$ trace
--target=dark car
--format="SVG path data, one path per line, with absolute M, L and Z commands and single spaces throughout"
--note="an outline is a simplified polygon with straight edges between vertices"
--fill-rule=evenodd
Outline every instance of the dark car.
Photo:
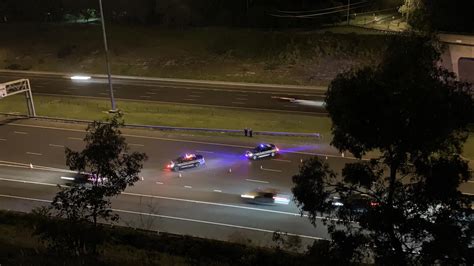
M 331 198 L 329 202 L 334 209 L 343 208 L 347 209 L 353 214 L 362 214 L 366 212 L 371 208 L 379 206 L 379 203 L 375 201 L 369 196 L 365 194 L 353 194 L 343 199 L 339 197 L 335 197 Z
M 280 192 L 276 189 L 271 188 L 268 188 L 264 189 L 257 189 L 247 193 L 241 195 L 241 198 L 248 203 L 257 204 L 267 204 L 271 205 L 276 204 L 285 204 L 285 205 L 289 204 L 290 200 L 288 196 L 278 193 Z
M 172 170 L 174 171 L 178 171 L 182 169 L 196 167 L 200 166 L 205 164 L 205 160 L 203 156 L 198 154 L 199 155 L 193 154 L 186 154 L 181 156 L 175 160 L 171 161 L 167 166 L 167 168 Z
M 245 156 L 248 158 L 255 160 L 259 158 L 267 157 L 269 156 L 273 157 L 278 154 L 279 150 L 274 144 L 261 144 L 251 150 L 247 151 L 246 150 Z

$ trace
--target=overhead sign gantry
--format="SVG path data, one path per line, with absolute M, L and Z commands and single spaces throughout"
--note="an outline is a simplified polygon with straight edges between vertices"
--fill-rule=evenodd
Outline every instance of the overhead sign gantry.
M 4 83 L 0 83 L 0 100 L 9 96 L 11 96 L 17 94 L 24 93 L 27 104 L 28 112 L 28 116 L 31 117 L 35 117 L 36 113 L 30 83 L 28 79 L 20 79 L 18 80 L 12 81 Z

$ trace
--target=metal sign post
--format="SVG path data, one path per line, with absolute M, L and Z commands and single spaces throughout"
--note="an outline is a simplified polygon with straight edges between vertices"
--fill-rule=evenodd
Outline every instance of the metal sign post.
M 31 117 L 36 117 L 36 113 L 30 83 L 28 79 L 20 79 L 14 81 L 3 83 L 0 84 L 0 99 L 1 99 L 17 94 L 24 93 L 27 105 L 28 111 L 28 116 Z

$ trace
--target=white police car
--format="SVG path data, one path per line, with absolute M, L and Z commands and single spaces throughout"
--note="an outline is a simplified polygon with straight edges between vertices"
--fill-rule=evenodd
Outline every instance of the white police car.
M 200 166 L 205 164 L 205 160 L 203 156 L 202 155 L 190 154 L 186 154 L 181 156 L 175 160 L 171 161 L 167 166 L 167 168 L 172 170 L 174 171 L 178 171 L 182 169 L 196 167 Z
M 269 156 L 273 157 L 278 154 L 279 150 L 274 144 L 261 144 L 249 151 L 246 151 L 245 156 L 248 158 L 255 160 L 259 158 L 267 157 Z

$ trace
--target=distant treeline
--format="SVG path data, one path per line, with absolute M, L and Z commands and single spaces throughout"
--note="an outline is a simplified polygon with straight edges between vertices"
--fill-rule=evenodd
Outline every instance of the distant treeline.
M 159 24 L 172 27 L 195 26 L 226 26 L 249 27 L 309 27 L 325 23 L 345 20 L 346 13 L 344 5 L 348 4 L 346 0 L 219 0 L 110 0 L 103 0 L 104 10 L 109 21 L 128 23 Z M 75 18 L 88 19 L 96 17 L 99 9 L 99 0 L 0 0 L 0 21 L 35 21 L 58 22 Z M 392 2 L 401 0 L 352 0 L 352 3 L 362 2 L 363 6 L 358 6 L 357 10 L 366 10 L 373 7 L 375 2 Z M 310 18 L 297 18 L 273 16 L 280 15 L 321 14 Z M 313 11 L 306 13 L 291 13 L 295 11 Z
M 345 21 L 347 13 L 345 7 L 349 0 L 132 0 L 103 0 L 104 10 L 108 20 L 117 23 L 127 23 L 156 24 L 169 27 L 210 26 L 259 27 L 274 28 L 314 27 L 326 23 Z M 417 28 L 422 29 L 462 32 L 474 32 L 474 0 L 350 0 L 351 5 L 352 13 L 389 9 L 395 11 L 404 4 L 408 9 L 406 15 L 411 25 Z M 0 0 L 0 22 L 23 21 L 51 22 L 72 21 L 86 21 L 97 17 L 99 8 L 99 0 Z

